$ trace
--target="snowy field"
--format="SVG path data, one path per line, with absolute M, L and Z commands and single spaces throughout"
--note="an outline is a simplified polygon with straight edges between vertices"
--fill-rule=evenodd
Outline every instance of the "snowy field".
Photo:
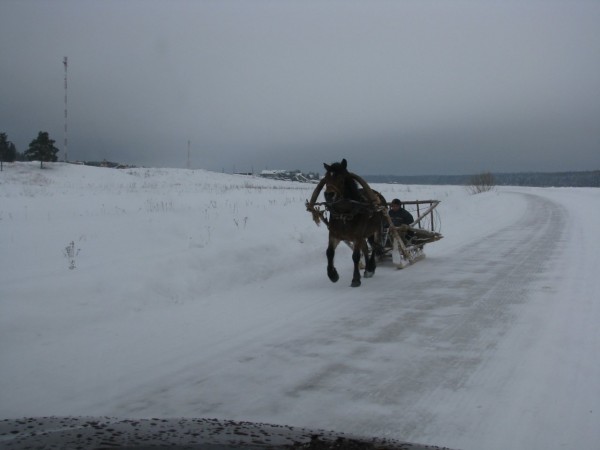
M 335 258 L 341 281 L 333 285 L 325 275 L 327 228 L 316 226 L 303 206 L 315 186 L 195 170 L 161 169 L 113 170 L 55 163 L 40 171 L 38 163 L 6 164 L 0 175 L 0 419 L 30 416 L 209 417 L 292 425 L 391 438 L 461 449 L 598 449 L 600 441 L 600 189 L 503 188 L 473 197 L 459 186 L 372 185 L 389 199 L 416 200 L 439 199 L 443 240 L 426 246 L 426 259 L 400 272 L 384 261 L 359 289 L 350 288 L 352 265 L 349 249 L 341 244 Z

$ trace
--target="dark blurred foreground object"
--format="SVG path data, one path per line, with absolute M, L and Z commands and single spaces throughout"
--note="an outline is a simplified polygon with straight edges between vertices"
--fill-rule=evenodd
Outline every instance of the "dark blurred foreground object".
M 294 450 L 298 449 L 311 450 L 339 449 L 358 450 L 413 450 L 440 449 L 440 447 L 406 443 L 391 439 L 367 438 L 320 430 L 312 430 L 287 426 L 214 419 L 152 419 L 128 420 L 92 417 L 42 417 L 4 420 L 0 420 L 0 448 L 5 449 L 149 449 L 166 448 L 175 449 L 220 450 L 242 449 L 251 450 Z

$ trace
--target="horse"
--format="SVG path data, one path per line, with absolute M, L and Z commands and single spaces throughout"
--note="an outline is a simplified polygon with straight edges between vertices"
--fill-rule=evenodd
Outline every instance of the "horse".
M 313 213 L 313 217 L 318 225 L 320 217 L 326 222 L 329 232 L 328 246 L 326 251 L 327 261 L 327 275 L 332 282 L 339 281 L 339 275 L 334 265 L 335 249 L 341 241 L 346 241 L 353 249 L 352 258 L 354 265 L 351 287 L 357 287 L 361 285 L 361 277 L 359 267 L 361 252 L 365 258 L 365 266 L 364 277 L 369 278 L 373 276 L 376 268 L 376 257 L 379 239 L 375 239 L 381 230 L 385 219 L 386 202 L 381 194 L 371 189 L 363 179 L 347 170 L 347 162 L 344 158 L 340 163 L 324 164 L 326 174 L 316 187 L 310 202 L 307 202 L 307 209 Z M 325 208 L 330 212 L 328 221 L 314 209 L 315 201 L 324 185 Z M 367 239 L 371 245 L 370 255 Z

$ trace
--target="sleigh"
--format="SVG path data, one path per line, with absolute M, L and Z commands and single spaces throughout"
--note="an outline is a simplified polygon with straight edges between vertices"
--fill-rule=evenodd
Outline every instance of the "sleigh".
M 424 258 L 424 245 L 439 240 L 444 236 L 439 232 L 440 226 L 439 214 L 435 209 L 441 201 L 435 200 L 403 201 L 402 206 L 416 218 L 410 225 L 393 226 L 390 219 L 382 224 L 378 245 L 374 245 L 376 253 L 379 253 L 379 260 L 384 261 L 391 258 L 392 262 L 398 269 L 402 269 Z

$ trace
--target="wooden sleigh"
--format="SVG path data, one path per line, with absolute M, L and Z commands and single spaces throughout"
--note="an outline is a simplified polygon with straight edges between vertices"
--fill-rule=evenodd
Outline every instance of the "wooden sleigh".
M 426 244 L 440 240 L 444 237 L 439 231 L 440 223 L 436 208 L 441 201 L 435 200 L 416 200 L 402 202 L 402 207 L 409 211 L 416 218 L 412 224 L 395 227 L 389 219 L 388 224 L 383 224 L 380 234 L 380 252 L 379 259 L 384 260 L 391 258 L 393 263 L 398 269 L 402 269 L 426 257 L 423 249 Z

